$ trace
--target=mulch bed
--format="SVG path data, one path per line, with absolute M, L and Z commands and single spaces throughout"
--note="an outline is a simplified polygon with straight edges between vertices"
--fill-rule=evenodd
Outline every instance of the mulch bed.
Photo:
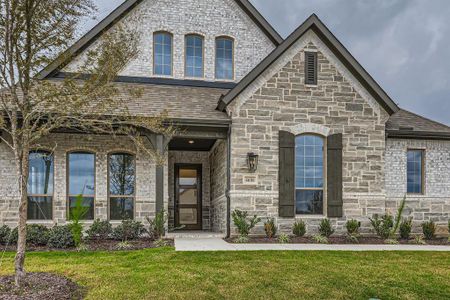
M 146 249 L 157 248 L 153 240 L 149 239 L 141 239 L 137 240 L 128 241 L 130 247 L 126 249 L 118 249 L 118 245 L 121 241 L 111 240 L 93 240 L 85 242 L 88 251 L 116 251 L 125 250 L 129 251 Z M 39 246 L 27 245 L 27 251 L 34 252 L 62 251 L 77 251 L 77 248 L 58 249 L 54 248 L 50 248 L 46 246 Z M 6 251 L 16 251 L 16 245 L 10 245 L 6 247 Z M 167 246 L 171 247 L 175 246 L 173 240 L 166 240 Z M 5 249 L 5 245 L 1 245 L 0 249 L 3 250 Z
M 14 281 L 14 276 L 8 276 L 0 277 L 0 300 L 40 300 L 44 299 L 53 300 L 68 300 L 83 299 L 85 290 L 72 281 L 60 275 L 45 273 L 27 273 L 23 287 L 17 288 Z
M 383 239 L 376 237 L 358 237 L 359 244 L 366 245 L 370 245 L 385 244 L 385 241 Z M 278 243 L 277 237 L 270 239 L 266 237 L 249 237 L 248 243 L 261 244 L 274 244 Z M 317 244 L 312 237 L 291 237 L 290 244 Z M 356 244 L 349 240 L 346 236 L 336 236 L 328 238 L 329 244 Z M 450 244 L 447 238 L 435 238 L 437 239 L 429 240 L 425 241 L 427 245 L 450 245 Z M 413 244 L 414 240 L 398 240 L 399 244 Z M 230 243 L 234 243 L 236 238 L 227 238 L 226 241 Z

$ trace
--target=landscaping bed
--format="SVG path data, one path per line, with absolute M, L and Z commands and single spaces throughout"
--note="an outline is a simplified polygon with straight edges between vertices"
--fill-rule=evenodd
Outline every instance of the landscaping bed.
M 376 237 L 359 237 L 357 243 L 351 240 L 345 236 L 336 236 L 334 237 L 328 237 L 328 244 L 334 244 L 338 245 L 342 244 L 369 245 L 374 245 L 387 244 L 386 240 Z M 450 243 L 447 238 L 437 238 L 430 240 L 425 240 L 424 243 L 426 244 L 419 244 L 413 239 L 408 240 L 404 239 L 399 239 L 398 244 L 430 245 L 446 245 L 450 246 Z M 280 242 L 276 237 L 272 238 L 269 238 L 261 236 L 250 236 L 246 242 L 239 241 L 239 243 L 252 244 L 279 244 Z M 298 237 L 292 236 L 289 240 L 283 243 L 296 244 L 320 244 L 312 237 Z M 237 238 L 229 238 L 224 240 L 229 243 L 238 243 Z
M 28 273 L 22 288 L 16 288 L 14 280 L 14 276 L 6 276 L 0 277 L 0 299 L 3 300 L 38 300 L 45 299 L 51 300 L 55 299 L 62 300 L 68 300 L 83 299 L 85 292 L 85 290 L 74 282 L 63 276 L 47 273 Z

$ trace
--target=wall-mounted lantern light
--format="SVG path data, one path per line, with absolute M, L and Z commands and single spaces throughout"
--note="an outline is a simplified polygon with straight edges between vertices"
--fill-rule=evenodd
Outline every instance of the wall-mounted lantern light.
M 258 163 L 259 155 L 258 155 L 254 153 L 248 153 L 247 156 L 247 165 L 250 172 L 256 172 L 256 171 L 258 167 Z

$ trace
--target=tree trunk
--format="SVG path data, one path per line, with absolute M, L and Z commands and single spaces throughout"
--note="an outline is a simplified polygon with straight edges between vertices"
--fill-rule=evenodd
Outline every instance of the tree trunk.
M 29 163 L 28 150 L 23 149 L 22 153 L 16 154 L 16 157 L 21 157 L 17 161 L 17 165 L 19 181 L 19 191 L 20 195 L 19 212 L 18 235 L 17 250 L 15 258 L 15 283 L 19 288 L 22 284 L 26 274 L 24 266 L 25 261 L 26 243 L 27 228 L 26 224 L 27 218 L 27 209 L 28 193 L 27 188 L 28 176 L 28 167 Z

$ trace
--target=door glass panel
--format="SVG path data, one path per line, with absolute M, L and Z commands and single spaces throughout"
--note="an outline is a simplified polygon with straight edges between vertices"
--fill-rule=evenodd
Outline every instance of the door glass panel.
M 179 196 L 179 204 L 182 205 L 196 205 L 197 203 L 197 189 L 180 189 Z
M 195 208 L 180 208 L 179 213 L 179 217 L 180 225 L 196 225 L 197 223 L 197 209 Z
M 197 170 L 193 169 L 180 169 L 179 172 L 179 184 L 182 185 L 196 185 L 197 183 Z

